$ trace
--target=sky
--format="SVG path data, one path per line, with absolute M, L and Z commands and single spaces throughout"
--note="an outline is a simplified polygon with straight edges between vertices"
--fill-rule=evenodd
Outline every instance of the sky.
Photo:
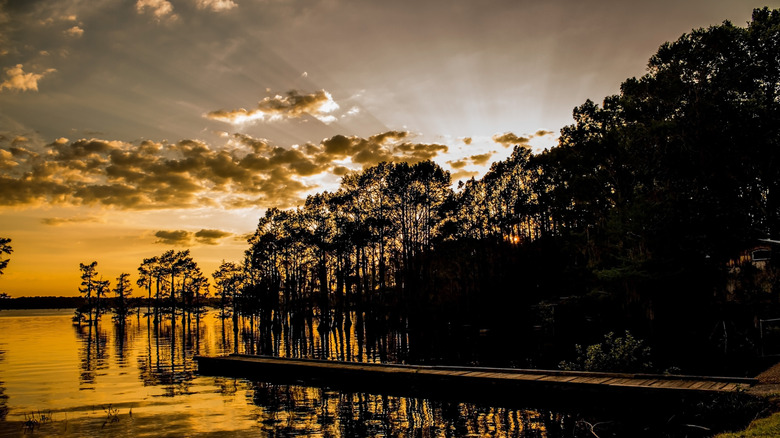
M 503 0 L 0 0 L 0 237 L 12 238 L 11 261 L 0 279 L 0 291 L 13 296 L 78 296 L 79 264 L 97 261 L 99 274 L 112 281 L 123 271 L 134 275 L 143 259 L 174 249 L 189 249 L 205 274 L 213 272 L 222 260 L 241 261 L 248 236 L 268 207 L 292 208 L 309 194 L 337 188 L 341 175 L 385 161 L 433 160 L 452 173 L 453 181 L 482 176 L 492 162 L 507 158 L 513 145 L 524 144 L 538 152 L 555 145 L 560 128 L 572 123 L 572 109 L 589 99 L 599 102 L 618 91 L 621 81 L 645 74 L 647 62 L 660 45 L 696 28 L 721 24 L 725 19 L 743 27 L 757 7 L 780 8 L 780 0 L 759 3 L 741 0 L 575 1 Z

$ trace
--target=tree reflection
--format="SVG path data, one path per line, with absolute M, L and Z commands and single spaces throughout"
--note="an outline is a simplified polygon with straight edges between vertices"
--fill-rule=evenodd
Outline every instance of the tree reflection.
M 81 345 L 79 350 L 80 370 L 80 376 L 79 381 L 83 389 L 91 389 L 95 382 L 97 371 L 103 369 L 107 366 L 106 347 L 108 343 L 108 336 L 98 318 L 94 318 L 94 320 L 89 322 L 85 325 L 80 323 L 74 324 L 75 329 Z
M 8 412 L 8 408 L 7 403 L 8 397 L 5 393 L 4 383 L 0 380 L 0 421 L 5 421 Z M 4 362 L 5 355 L 5 351 L 0 350 L 0 363 Z
M 177 325 L 171 320 L 164 320 L 157 324 L 146 323 L 149 331 L 147 337 L 149 343 L 144 356 L 138 358 L 139 375 L 145 386 L 159 386 L 165 389 L 164 396 L 173 396 L 189 392 L 190 382 L 195 378 L 193 361 L 194 349 L 193 337 L 200 337 L 200 334 L 194 334 L 188 324 Z
M 252 401 L 257 406 L 256 419 L 258 425 L 268 436 L 306 436 L 310 435 L 333 436 L 511 436 L 536 437 L 577 436 L 574 432 L 577 422 L 573 416 L 530 409 L 515 409 L 415 398 L 398 397 L 376 394 L 343 392 L 324 389 L 261 383 L 254 383 Z

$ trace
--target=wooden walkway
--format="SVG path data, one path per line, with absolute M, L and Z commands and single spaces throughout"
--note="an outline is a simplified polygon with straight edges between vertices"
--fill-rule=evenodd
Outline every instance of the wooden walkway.
M 747 378 L 605 373 L 501 368 L 403 365 L 279 358 L 266 356 L 232 355 L 221 357 L 196 357 L 201 374 L 247 377 L 262 381 L 305 384 L 342 388 L 358 392 L 398 392 L 426 396 L 430 395 L 470 399 L 475 398 L 491 400 L 524 399 L 541 400 L 549 397 L 559 403 L 562 397 L 573 400 L 632 400 L 647 403 L 662 403 L 683 398 L 692 398 L 746 389 L 756 384 L 756 379 Z

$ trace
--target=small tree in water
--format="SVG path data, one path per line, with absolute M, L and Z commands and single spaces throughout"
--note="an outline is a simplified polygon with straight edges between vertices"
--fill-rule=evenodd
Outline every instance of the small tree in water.
M 119 277 L 117 277 L 116 284 L 114 290 L 116 297 L 114 313 L 115 313 L 115 318 L 118 322 L 123 323 L 130 312 L 128 304 L 128 299 L 132 291 L 128 273 L 121 273 Z
M 627 330 L 624 337 L 616 337 L 612 331 L 606 334 L 602 343 L 590 345 L 586 348 L 580 345 L 575 346 L 578 357 L 574 362 L 563 361 L 559 364 L 559 368 L 566 370 L 595 371 L 602 372 L 652 372 L 653 366 L 650 360 L 651 354 L 651 348 L 643 345 L 644 341 L 633 337 Z
M 73 318 L 74 322 L 81 323 L 85 318 L 90 324 L 92 320 L 93 302 L 93 294 L 96 288 L 96 278 L 97 274 L 96 270 L 97 262 L 95 261 L 89 264 L 80 264 L 81 278 L 82 281 L 79 288 L 79 292 L 83 294 L 86 301 L 84 305 L 77 309 Z

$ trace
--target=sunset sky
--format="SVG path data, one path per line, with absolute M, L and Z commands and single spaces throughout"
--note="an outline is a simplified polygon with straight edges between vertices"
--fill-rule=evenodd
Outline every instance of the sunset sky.
M 134 275 L 141 260 L 171 249 L 189 248 L 206 275 L 212 273 L 221 260 L 241 261 L 247 238 L 267 207 L 293 207 L 309 193 L 335 189 L 342 174 L 384 161 L 432 159 L 453 173 L 454 180 L 482 175 L 491 162 L 505 158 L 514 144 L 525 143 L 538 151 L 555 144 L 559 129 L 571 122 L 571 110 L 589 98 L 598 102 L 617 91 L 622 80 L 644 74 L 647 61 L 659 45 L 695 28 L 719 24 L 725 19 L 744 27 L 754 7 L 780 7 L 780 1 L 707 0 L 611 1 L 436 0 L 432 1 L 261 0 L 0 0 L 0 237 L 11 237 L 14 254 L 0 282 L 0 291 L 15 296 L 78 294 L 79 263 L 98 260 L 98 273 L 113 281 L 123 271 Z

